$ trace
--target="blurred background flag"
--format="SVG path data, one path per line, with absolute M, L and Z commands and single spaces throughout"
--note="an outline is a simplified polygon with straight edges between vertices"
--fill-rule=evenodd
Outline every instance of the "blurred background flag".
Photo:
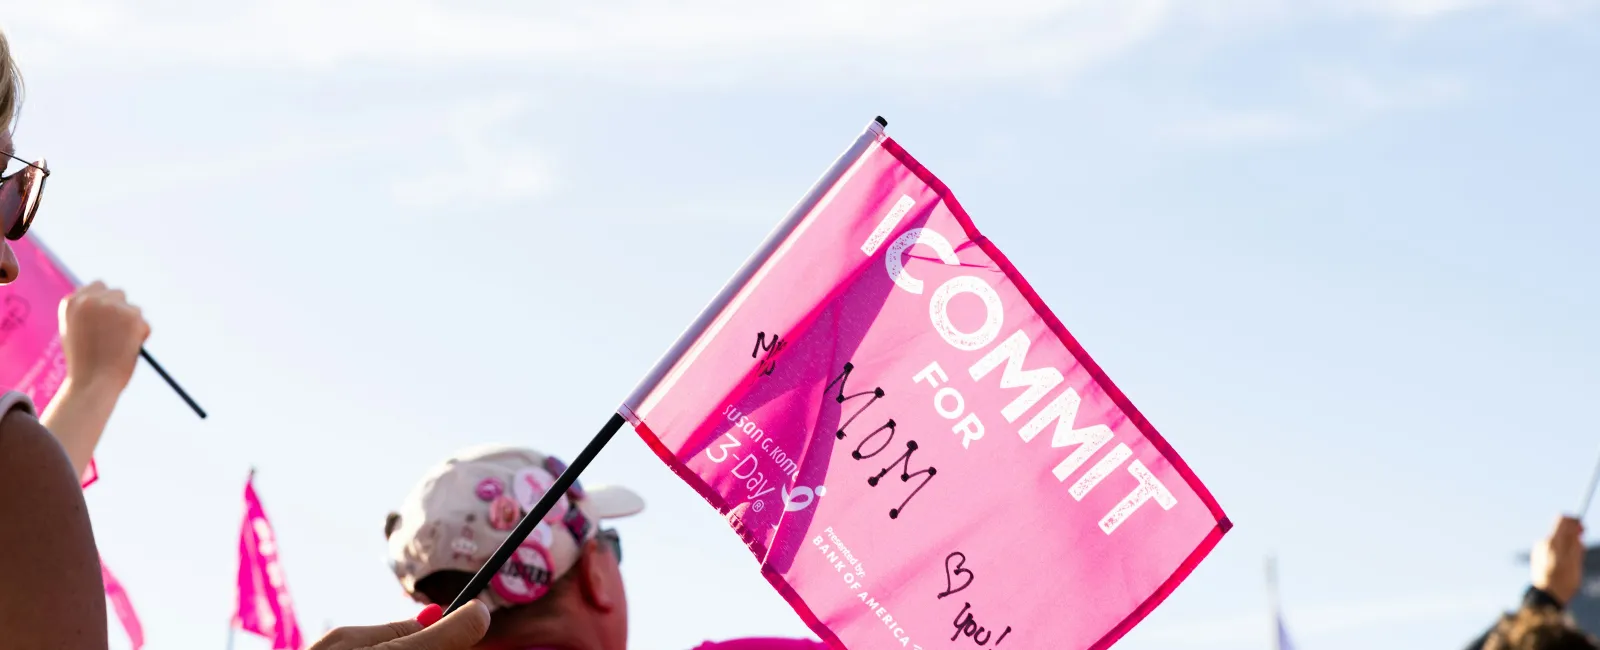
M 1294 650 L 1294 646 L 1288 634 L 1281 610 L 1278 586 L 1276 564 L 1275 558 L 1269 556 L 1266 561 L 1266 568 L 1267 586 L 1269 594 L 1270 606 L 1274 629 L 1272 646 L 1274 650 Z

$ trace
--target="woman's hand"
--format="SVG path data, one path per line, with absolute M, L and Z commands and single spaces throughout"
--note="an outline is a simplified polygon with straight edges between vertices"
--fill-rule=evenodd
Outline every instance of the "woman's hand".
M 150 334 L 150 329 L 138 307 L 129 304 L 123 291 L 110 289 L 97 281 L 78 289 L 61 303 L 59 319 L 62 344 L 66 360 L 68 380 L 76 384 L 104 385 L 106 389 L 118 393 L 128 384 L 137 362 L 140 349 Z
M 1586 552 L 1582 539 L 1583 525 L 1577 518 L 1561 517 L 1557 522 L 1550 536 L 1534 547 L 1530 559 L 1533 585 L 1565 605 L 1578 593 L 1583 578 L 1583 563 Z
M 344 627 L 333 629 L 308 650 L 467 650 L 480 640 L 488 630 L 490 619 L 488 608 L 478 601 L 474 601 L 440 620 L 438 605 L 431 605 L 415 620 L 406 620 L 383 625 L 359 627 Z M 429 625 L 418 621 L 433 622 L 429 619 L 438 621 Z

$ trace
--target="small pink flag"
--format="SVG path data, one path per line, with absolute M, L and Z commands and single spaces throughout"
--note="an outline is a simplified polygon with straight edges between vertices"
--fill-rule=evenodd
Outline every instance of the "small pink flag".
M 66 377 L 66 363 L 59 335 L 58 315 L 60 302 L 76 289 L 75 277 L 44 247 L 35 234 L 21 240 L 9 243 L 18 260 L 21 280 L 0 287 L 0 388 L 17 391 L 28 395 L 42 412 L 59 390 Z M 92 460 L 80 482 L 86 488 L 97 480 L 97 470 Z
M 105 564 L 103 558 L 100 561 L 105 592 L 114 611 L 130 641 L 131 649 L 140 650 L 144 643 L 144 638 L 142 626 L 126 592 L 120 583 Z
M 234 621 L 240 629 L 271 639 L 273 650 L 299 650 L 304 643 L 297 623 L 271 526 L 254 491 L 252 472 L 245 489 L 245 515 L 241 531 L 238 582 L 238 605 Z
M 760 562 L 762 572 L 818 635 L 836 648 L 1049 648 L 1072 650 L 1109 647 L 1166 598 L 1231 527 L 1220 506 L 1176 452 L 1094 362 L 997 247 L 983 236 L 946 186 L 875 124 L 860 136 L 731 281 L 619 410 L 661 458 L 726 517 Z M 1102 241 L 1037 241 L 1034 246 L 1061 256 Z M 1030 218 L 1086 218 L 1059 212 Z

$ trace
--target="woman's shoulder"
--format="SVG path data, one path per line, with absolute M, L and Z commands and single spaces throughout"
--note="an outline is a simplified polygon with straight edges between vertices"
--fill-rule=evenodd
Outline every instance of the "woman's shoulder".
M 36 409 L 31 399 L 25 394 L 14 391 L 7 391 L 0 395 L 0 418 L 10 414 L 12 410 L 17 409 L 23 410 L 30 415 L 37 415 Z

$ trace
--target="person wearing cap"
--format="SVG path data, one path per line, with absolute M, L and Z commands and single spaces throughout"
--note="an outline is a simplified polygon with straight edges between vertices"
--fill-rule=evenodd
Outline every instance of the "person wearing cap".
M 615 486 L 586 488 L 577 482 L 526 539 L 478 597 L 493 612 L 489 630 L 475 648 L 487 650 L 623 650 L 627 649 L 628 605 L 620 569 L 621 543 L 618 532 L 602 525 L 604 521 L 638 514 L 645 507 L 642 498 L 631 490 Z M 389 514 L 385 525 L 390 565 L 406 594 L 423 603 L 449 605 L 565 469 L 563 461 L 531 449 L 502 446 L 482 446 L 460 451 L 427 473 L 397 511 Z M 815 640 L 745 639 L 701 646 L 705 650 L 825 650 L 827 646 Z

